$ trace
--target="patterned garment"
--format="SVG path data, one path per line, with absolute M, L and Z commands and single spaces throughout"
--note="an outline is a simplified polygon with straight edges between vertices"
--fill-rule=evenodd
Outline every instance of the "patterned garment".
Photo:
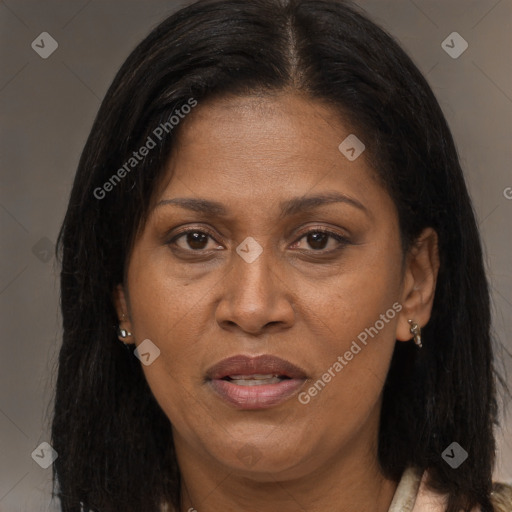
M 426 488 L 427 471 L 421 475 L 421 471 L 413 468 L 408 468 L 403 474 L 396 490 L 388 512 L 445 512 L 447 499 L 446 496 L 438 494 Z M 504 484 L 496 483 L 491 498 L 496 512 L 512 512 L 512 486 Z M 172 508 L 165 505 L 162 508 L 162 512 L 171 512 Z M 478 507 L 471 512 L 480 512 L 480 508 Z
M 430 490 L 426 486 L 427 472 L 423 473 L 413 468 L 408 468 L 403 474 L 401 479 L 397 488 L 388 512 L 445 512 L 446 508 L 447 499 L 446 495 L 441 495 Z M 491 500 L 495 508 L 495 512 L 512 512 L 512 486 L 497 483 L 491 496 Z M 480 507 L 475 507 L 472 512 L 480 512 Z

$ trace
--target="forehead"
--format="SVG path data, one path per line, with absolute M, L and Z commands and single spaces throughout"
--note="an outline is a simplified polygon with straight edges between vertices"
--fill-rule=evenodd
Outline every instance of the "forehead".
M 241 149 L 249 155 L 254 148 L 261 151 L 277 149 L 286 151 L 286 156 L 314 154 L 321 146 L 328 152 L 339 145 L 338 139 L 344 134 L 348 135 L 351 131 L 346 121 L 342 122 L 338 113 L 323 102 L 315 100 L 301 94 L 280 92 L 264 96 L 230 96 L 208 101 L 198 106 L 185 121 L 178 138 L 178 148 L 184 148 L 189 145 L 216 144 L 220 153 L 224 148 L 230 152 Z M 243 146 L 235 145 L 237 141 L 243 141 Z M 302 144 L 296 144 L 300 140 Z
M 385 193 L 374 178 L 375 172 L 368 164 L 364 151 L 355 160 L 350 160 L 338 147 L 349 136 L 364 141 L 365 135 L 360 133 L 354 134 L 352 128 L 342 120 L 338 112 L 323 103 L 298 94 L 282 93 L 263 97 L 228 97 L 200 103 L 180 127 L 177 140 L 170 157 L 166 176 L 157 196 L 158 201 L 178 196 L 211 198 L 247 209 L 254 205 L 268 209 L 288 198 L 329 191 L 339 192 L 364 202 L 375 201 L 377 195 Z

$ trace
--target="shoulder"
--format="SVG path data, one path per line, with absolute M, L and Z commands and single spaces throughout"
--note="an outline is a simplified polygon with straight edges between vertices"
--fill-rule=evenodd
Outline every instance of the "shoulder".
M 491 501 L 495 509 L 495 512 L 512 512 L 512 485 L 501 483 L 494 483 L 493 488 L 491 495 Z
M 409 510 L 412 512 L 445 512 L 448 500 L 446 495 L 440 494 L 431 489 L 427 486 L 428 474 L 427 470 L 422 474 L 409 468 L 406 472 L 401 483 L 403 488 L 407 480 L 407 486 L 411 495 L 415 495 L 415 499 L 410 500 L 412 505 L 409 509 L 406 505 L 405 510 Z M 512 512 L 512 486 L 504 483 L 494 483 L 491 497 L 491 501 L 496 512 Z M 476 507 L 470 512 L 481 512 L 480 507 Z M 391 507 L 390 512 L 395 511 Z M 404 510 L 404 508 L 400 508 L 396 510 Z
M 446 509 L 448 499 L 447 495 L 440 494 L 431 489 L 427 486 L 428 476 L 428 471 L 425 471 L 422 475 L 420 481 L 415 503 L 412 512 L 444 512 Z M 481 512 L 476 509 L 471 512 Z

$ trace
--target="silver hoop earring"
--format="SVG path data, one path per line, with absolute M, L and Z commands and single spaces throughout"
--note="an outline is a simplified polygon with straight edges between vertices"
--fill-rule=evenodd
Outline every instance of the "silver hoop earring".
M 411 325 L 410 330 L 411 334 L 413 334 L 414 343 L 420 348 L 422 347 L 421 336 L 421 329 L 419 325 L 415 322 L 409 318 L 408 323 Z

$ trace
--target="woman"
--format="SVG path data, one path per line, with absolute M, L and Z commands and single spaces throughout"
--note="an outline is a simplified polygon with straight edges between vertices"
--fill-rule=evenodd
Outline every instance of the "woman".
M 451 134 L 438 104 L 424 78 L 396 42 L 349 3 L 330 0 L 254 1 L 202 0 L 175 13 L 154 30 L 128 57 L 105 97 L 81 158 L 61 234 L 62 266 L 61 284 L 64 337 L 60 357 L 52 437 L 57 453 L 54 476 L 63 511 L 320 511 L 505 511 L 506 485 L 492 493 L 496 404 L 490 333 L 489 297 L 477 227 Z

